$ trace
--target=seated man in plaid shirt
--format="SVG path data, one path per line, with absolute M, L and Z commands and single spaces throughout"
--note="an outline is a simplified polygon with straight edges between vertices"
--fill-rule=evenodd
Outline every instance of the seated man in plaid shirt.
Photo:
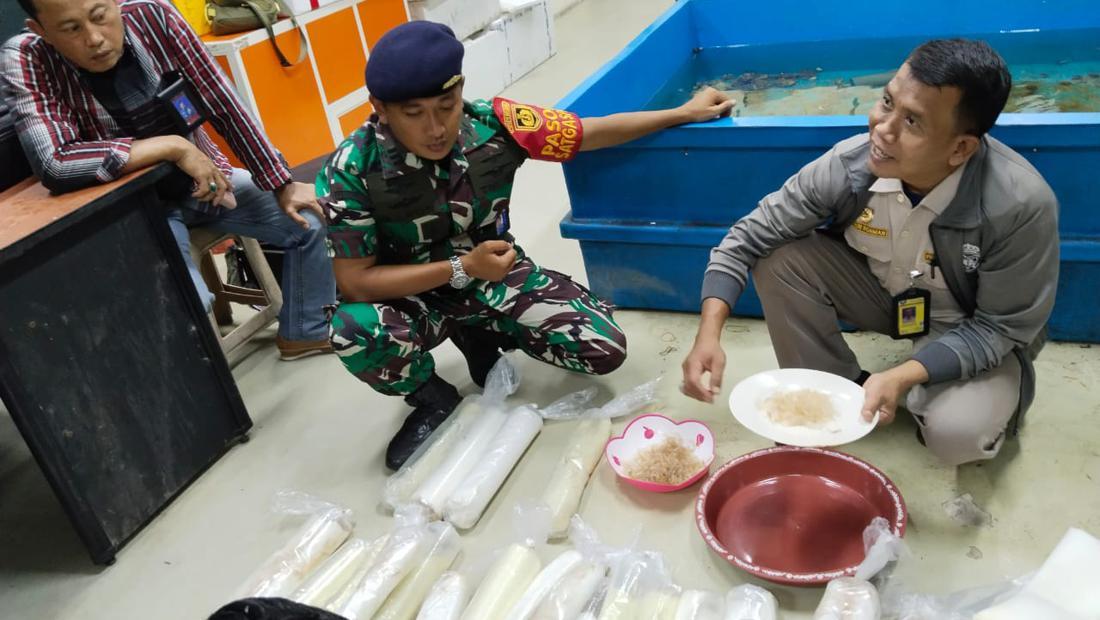
M 59 193 L 113 180 L 130 172 L 166 161 L 178 167 L 177 183 L 162 184 L 161 195 L 168 204 L 167 217 L 201 297 L 208 308 L 213 299 L 190 257 L 188 227 L 198 225 L 252 237 L 286 249 L 282 284 L 285 292 L 277 342 L 283 360 L 331 351 L 324 308 L 335 302 L 335 285 L 327 253 L 323 217 L 310 185 L 293 182 L 286 161 L 259 130 L 207 49 L 167 0 L 18 0 L 28 15 L 28 31 L 11 38 L 0 51 L 0 89 L 12 106 L 21 143 L 37 176 L 50 191 Z M 173 71 L 190 83 L 199 107 L 249 170 L 235 169 L 202 128 L 184 132 L 156 96 Z

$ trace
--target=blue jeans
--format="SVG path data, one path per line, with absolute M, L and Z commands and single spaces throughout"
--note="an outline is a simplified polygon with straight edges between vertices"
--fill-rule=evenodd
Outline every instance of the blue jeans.
M 228 233 L 240 234 L 282 248 L 285 252 L 283 264 L 282 287 L 284 303 L 280 313 L 278 333 L 283 339 L 312 341 L 328 339 L 329 333 L 325 307 L 335 303 L 335 282 L 327 249 L 324 223 L 312 212 L 302 210 L 301 215 L 311 223 L 308 231 L 292 220 L 280 209 L 275 194 L 257 188 L 247 170 L 234 169 L 232 179 L 237 207 L 218 215 L 208 215 L 194 209 L 194 199 L 169 212 L 168 222 L 189 270 L 192 280 L 208 312 L 213 302 L 213 297 L 191 257 L 188 227 L 205 227 Z

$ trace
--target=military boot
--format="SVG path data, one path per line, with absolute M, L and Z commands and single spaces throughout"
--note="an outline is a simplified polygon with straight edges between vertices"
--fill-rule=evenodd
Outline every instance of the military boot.
M 489 372 L 501 356 L 501 351 L 511 351 L 517 348 L 518 344 L 514 338 L 510 335 L 481 328 L 463 326 L 458 328 L 451 338 L 454 343 L 466 360 L 471 378 L 478 387 L 484 388 Z
M 393 471 L 399 469 L 415 451 L 453 412 L 462 399 L 455 387 L 433 373 L 429 379 L 414 392 L 405 397 L 405 402 L 414 407 L 399 430 L 389 443 L 386 452 L 386 466 Z

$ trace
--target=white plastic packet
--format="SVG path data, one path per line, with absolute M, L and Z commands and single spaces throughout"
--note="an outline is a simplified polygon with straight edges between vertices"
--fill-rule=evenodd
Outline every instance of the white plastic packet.
M 551 539 L 563 538 L 568 534 L 571 517 L 576 513 L 585 489 L 593 471 L 599 462 L 611 433 L 611 422 L 609 418 L 593 418 L 578 421 L 554 470 L 543 494 L 543 501 L 550 509 L 552 516 L 550 534 Z
M 469 601 L 472 593 L 465 577 L 456 572 L 447 571 L 436 581 L 421 607 L 415 620 L 459 620 Z
M 612 566 L 609 587 L 600 612 L 599 620 L 632 620 L 653 613 L 658 609 L 647 601 L 646 595 L 655 592 L 661 592 L 672 588 L 672 582 L 664 563 L 663 557 L 658 553 L 650 551 L 632 551 L 617 559 Z
M 543 565 L 539 555 L 533 550 L 536 546 L 545 544 L 549 527 L 549 509 L 538 503 L 522 501 L 513 506 L 512 537 L 515 542 L 481 558 L 475 558 L 475 562 L 467 570 L 472 582 L 479 584 L 463 615 L 463 620 L 504 620 L 509 613 L 539 575 Z
M 455 488 L 446 501 L 443 515 L 445 519 L 461 529 L 471 529 L 479 520 L 491 501 L 542 428 L 544 420 L 531 407 L 522 406 L 510 412 L 489 443 L 486 451 L 481 455 L 465 477 Z
M 774 595 L 765 589 L 751 584 L 742 584 L 731 589 L 726 596 L 726 620 L 776 620 L 778 613 L 778 605 Z
M 715 592 L 696 590 L 688 590 L 682 593 L 676 614 L 676 620 L 725 620 L 726 614 L 726 604 L 725 597 Z
M 359 537 L 346 542 L 315 571 L 307 579 L 298 589 L 291 598 L 297 602 L 314 607 L 323 608 L 340 593 L 359 569 L 368 559 L 368 543 Z
M 540 572 L 542 565 L 538 556 L 529 546 L 513 543 L 504 549 L 485 575 L 462 616 L 462 620 L 503 620 L 509 611 L 521 597 Z
M 353 513 L 350 509 L 325 501 L 305 493 L 285 490 L 277 492 L 273 509 L 276 513 L 299 516 L 308 515 L 307 520 L 290 539 L 249 577 L 237 598 L 260 597 L 289 597 L 295 592 L 311 571 L 337 550 L 350 536 L 355 524 Z
M 344 607 L 357 590 L 358 586 L 366 575 L 375 564 L 389 540 L 390 533 L 387 533 L 374 539 L 367 543 L 364 557 L 350 574 L 340 589 L 336 591 L 322 607 L 328 611 L 335 612 Z M 314 605 L 320 607 L 323 605 Z
M 413 620 L 435 583 L 453 564 L 461 549 L 461 540 L 455 529 L 448 524 L 433 523 L 429 527 L 431 531 L 426 542 L 430 547 L 425 557 L 417 568 L 405 578 L 401 582 L 388 597 L 380 610 L 373 616 L 375 620 Z
M 506 616 L 507 620 L 529 620 L 543 601 L 550 593 L 567 575 L 571 571 L 581 565 L 584 561 L 580 553 L 574 550 L 567 550 L 545 566 L 536 578 L 527 588 L 521 597 L 513 606 Z
M 813 620 L 881 620 L 881 611 L 878 594 L 874 586 L 865 580 L 854 578 L 840 578 L 829 581 L 822 599 L 813 615 Z
M 432 473 L 436 471 L 456 445 L 462 441 L 474 420 L 483 412 L 484 408 L 479 395 L 465 398 L 458 406 L 455 413 L 446 420 L 423 442 L 398 471 L 387 478 L 383 490 L 382 505 L 391 511 L 400 505 L 410 502 L 414 493 Z
M 458 489 L 466 477 L 484 457 L 492 442 L 507 420 L 505 401 L 519 387 L 520 371 L 512 364 L 507 355 L 503 355 L 494 365 L 487 378 L 484 392 L 477 403 L 483 410 L 470 424 L 441 460 L 424 479 L 412 495 L 414 500 L 426 506 L 439 518 L 443 515 L 447 500 Z
M 605 582 L 607 568 L 604 564 L 585 559 L 582 559 L 576 566 L 572 567 L 541 601 L 530 617 L 533 620 L 570 620 L 580 616 Z
M 506 421 L 507 415 L 502 409 L 494 407 L 485 410 L 472 424 L 467 434 L 457 443 L 439 466 L 431 473 L 414 494 L 414 499 L 430 509 L 435 516 L 442 516 L 448 499 L 458 489 L 465 478 L 484 457 L 495 437 Z
M 420 524 L 400 526 L 393 531 L 374 565 L 369 569 L 346 602 L 336 613 L 350 620 L 370 620 L 382 606 L 386 599 L 402 581 L 422 563 L 431 549 L 433 543 L 440 538 L 442 529 L 449 527 L 446 523 L 436 522 Z

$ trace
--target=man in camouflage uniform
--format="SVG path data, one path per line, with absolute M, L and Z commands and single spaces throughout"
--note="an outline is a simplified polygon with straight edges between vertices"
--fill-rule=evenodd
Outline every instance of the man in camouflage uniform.
M 389 31 L 373 49 L 365 77 L 376 114 L 339 147 L 317 177 L 317 193 L 326 211 L 335 273 L 343 299 L 332 320 L 332 344 L 347 369 L 380 393 L 404 397 L 415 408 L 387 449 L 387 466 L 395 470 L 452 411 L 460 400 L 457 390 L 435 374 L 431 349 L 450 337 L 466 358 L 473 380 L 481 386 L 501 350 L 521 349 L 536 359 L 576 372 L 605 375 L 621 365 L 626 356 L 626 338 L 612 317 L 610 307 L 567 276 L 536 265 L 508 234 L 510 197 L 515 171 L 528 158 L 567 162 L 577 151 L 616 145 L 675 124 L 714 118 L 728 111 L 730 105 L 718 91 L 708 90 L 676 110 L 623 114 L 583 120 L 568 112 L 538 108 L 505 100 L 463 102 L 461 66 L 463 47 L 446 25 L 414 21 Z

